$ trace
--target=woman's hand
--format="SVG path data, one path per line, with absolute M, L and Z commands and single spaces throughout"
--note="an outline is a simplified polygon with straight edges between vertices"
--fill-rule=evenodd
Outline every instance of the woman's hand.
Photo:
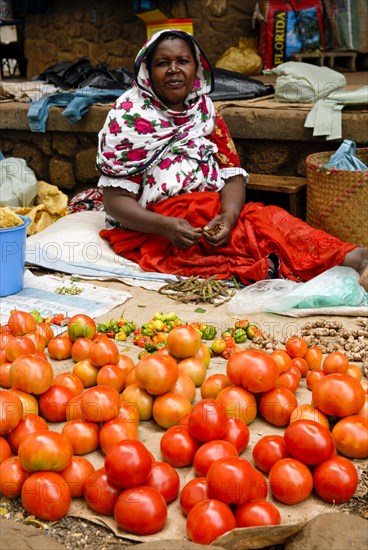
M 229 221 L 225 214 L 220 214 L 212 219 L 203 229 L 203 237 L 205 242 L 209 245 L 214 248 L 225 246 L 228 242 L 230 238 L 231 232 L 233 226 Z
M 167 226 L 163 234 L 173 245 L 181 249 L 186 250 L 190 248 L 198 242 L 202 236 L 202 232 L 201 228 L 196 228 L 191 225 L 187 220 L 179 218 L 173 217 L 167 217 Z

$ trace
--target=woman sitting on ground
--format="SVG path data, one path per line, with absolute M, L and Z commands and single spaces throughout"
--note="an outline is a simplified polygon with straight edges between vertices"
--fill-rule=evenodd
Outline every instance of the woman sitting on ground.
M 351 266 L 360 273 L 360 281 L 367 289 L 368 279 L 368 250 L 340 240 L 311 226 L 278 207 L 245 202 L 246 171 L 241 168 L 239 159 L 225 123 L 207 95 L 213 88 L 213 76 L 209 62 L 191 35 L 181 31 L 171 30 L 155 33 L 143 47 L 136 58 L 134 70 L 134 86 L 119 98 L 110 112 L 100 133 L 97 166 L 101 175 L 99 182 L 107 212 L 106 229 L 100 233 L 111 245 L 115 252 L 139 264 L 144 270 L 188 276 L 228 278 L 235 276 L 245 285 L 269 277 L 283 277 L 297 281 L 305 281 L 336 265 Z

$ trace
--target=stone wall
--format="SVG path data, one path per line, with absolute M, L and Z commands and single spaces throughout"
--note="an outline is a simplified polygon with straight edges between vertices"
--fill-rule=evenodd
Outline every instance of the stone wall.
M 31 78 L 57 62 L 66 61 L 74 61 L 87 56 L 92 64 L 104 63 L 111 69 L 122 67 L 131 69 L 137 52 L 146 38 L 146 30 L 145 23 L 137 17 L 133 9 L 133 0 L 101 0 L 97 1 L 85 0 L 49 0 L 47 13 L 24 16 L 24 48 L 27 61 L 27 78 Z M 195 36 L 212 62 L 216 61 L 227 48 L 237 45 L 239 38 L 243 36 L 254 36 L 256 32 L 252 29 L 251 20 L 256 0 L 157 0 L 157 7 L 170 18 L 192 18 Z

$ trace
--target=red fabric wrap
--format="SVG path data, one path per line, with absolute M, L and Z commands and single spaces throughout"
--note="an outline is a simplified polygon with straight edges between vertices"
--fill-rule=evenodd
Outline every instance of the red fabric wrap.
M 216 275 L 219 280 L 237 276 L 243 284 L 249 284 L 266 278 L 268 267 L 267 256 L 272 253 L 276 253 L 280 260 L 280 274 L 289 279 L 298 281 L 310 279 L 333 266 L 340 265 L 347 253 L 357 246 L 343 242 L 321 230 L 312 227 L 277 206 L 265 206 L 260 203 L 246 203 L 241 211 L 238 222 L 232 233 L 231 239 L 226 246 L 216 249 L 211 248 L 201 239 L 198 244 L 187 251 L 180 250 L 162 236 L 121 229 L 105 230 L 100 231 L 100 236 L 108 241 L 116 253 L 139 264 L 143 270 L 174 274 L 184 276 L 197 275 L 205 278 Z M 163 215 L 184 218 L 196 227 L 203 227 L 220 212 L 220 194 L 211 192 L 195 192 L 167 199 L 154 205 L 153 210 Z

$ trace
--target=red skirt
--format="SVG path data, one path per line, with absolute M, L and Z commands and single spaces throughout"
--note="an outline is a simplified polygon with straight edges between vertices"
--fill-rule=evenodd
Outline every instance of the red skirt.
M 356 245 L 343 242 L 322 230 L 316 229 L 277 206 L 265 206 L 260 203 L 246 203 L 241 211 L 237 225 L 232 232 L 231 238 L 227 245 L 216 249 L 211 248 L 202 239 L 187 251 L 183 251 L 161 236 L 122 229 L 102 230 L 99 235 L 108 241 L 116 253 L 140 265 L 143 270 L 185 276 L 197 275 L 204 278 L 215 276 L 220 279 L 226 279 L 235 276 L 244 284 L 250 284 L 266 278 L 268 270 L 267 257 L 273 253 L 279 257 L 279 276 L 296 281 L 307 281 L 330 268 L 341 264 L 348 252 L 354 249 Z M 203 227 L 220 212 L 220 194 L 211 192 L 195 192 L 167 199 L 156 204 L 152 210 L 164 215 L 185 218 L 195 227 Z

